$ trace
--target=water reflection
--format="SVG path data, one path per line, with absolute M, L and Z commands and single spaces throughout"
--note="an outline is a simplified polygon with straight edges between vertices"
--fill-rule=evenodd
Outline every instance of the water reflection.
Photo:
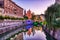
M 28 25 L 24 27 L 26 28 L 25 29 L 29 30 L 29 29 L 33 27 L 33 25 Z
M 30 26 L 26 26 L 28 27 L 28 31 L 23 33 L 23 39 L 26 40 L 47 40 L 46 37 L 45 33 L 44 32 L 43 30 L 42 32 L 42 27 L 32 27 L 32 25 L 28 25 Z
M 33 21 L 29 19 L 30 20 L 26 20 L 25 23 L 28 24 L 33 24 Z

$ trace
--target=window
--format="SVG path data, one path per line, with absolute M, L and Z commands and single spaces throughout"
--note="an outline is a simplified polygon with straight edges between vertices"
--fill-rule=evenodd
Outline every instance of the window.
M 11 7 L 12 7 L 12 6 L 11 5 Z
M 9 3 L 8 6 L 9 8 Z
M 13 13 L 16 14 L 16 12 Z
M 16 9 L 13 10 L 16 11 Z

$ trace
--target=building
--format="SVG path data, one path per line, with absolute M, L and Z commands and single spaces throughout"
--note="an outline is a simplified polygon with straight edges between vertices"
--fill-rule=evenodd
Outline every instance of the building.
M 26 14 L 26 15 L 28 18 L 29 19 L 33 18 L 32 17 L 32 15 L 31 10 L 28 10 Z
M 0 0 L 0 8 L 3 8 L 4 6 L 4 1 L 2 0 Z
M 40 15 L 35 15 L 34 21 L 39 21 Z
M 43 14 L 39 14 L 41 15 L 35 15 L 34 21 L 42 22 L 45 21 L 45 15 Z
M 58 4 L 60 4 L 60 0 L 56 0 L 54 1 Z
M 4 1 L 2 0 L 0 0 L 0 15 L 4 14 Z
M 4 13 L 4 9 L 2 8 L 0 8 L 0 15 L 2 13 L 3 14 Z
M 42 14 L 40 16 L 40 21 L 43 21 L 41 22 L 45 21 L 45 16 L 46 15 Z
M 0 4 L 3 9 L 4 7 L 4 14 L 10 16 L 19 17 L 17 18 L 23 17 L 23 8 L 22 8 L 16 4 L 16 3 L 11 0 L 2 0 L 4 1 L 0 1 L 1 3 Z
M 24 10 L 24 17 L 26 14 L 26 10 Z

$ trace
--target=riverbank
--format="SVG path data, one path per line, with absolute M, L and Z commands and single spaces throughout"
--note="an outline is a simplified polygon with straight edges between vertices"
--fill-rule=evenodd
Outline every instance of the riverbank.
M 48 29 L 42 29 L 46 32 L 44 33 L 48 33 L 46 34 L 47 36 L 50 35 L 49 38 L 50 36 L 51 40 L 53 39 L 54 40 L 60 40 L 60 28 L 56 29 L 57 30 L 50 29 L 46 28 Z

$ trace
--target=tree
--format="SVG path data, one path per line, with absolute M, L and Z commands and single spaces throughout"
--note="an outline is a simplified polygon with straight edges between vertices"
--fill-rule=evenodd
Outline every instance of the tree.
M 47 10 L 45 12 L 45 17 L 49 27 L 54 26 L 54 24 L 53 24 L 56 20 L 56 18 L 60 17 L 60 5 L 59 4 L 55 4 L 47 8 Z
M 27 20 L 28 18 L 28 17 L 24 15 L 24 19 Z
M 0 20 L 3 20 L 4 18 L 1 14 L 0 16 Z

